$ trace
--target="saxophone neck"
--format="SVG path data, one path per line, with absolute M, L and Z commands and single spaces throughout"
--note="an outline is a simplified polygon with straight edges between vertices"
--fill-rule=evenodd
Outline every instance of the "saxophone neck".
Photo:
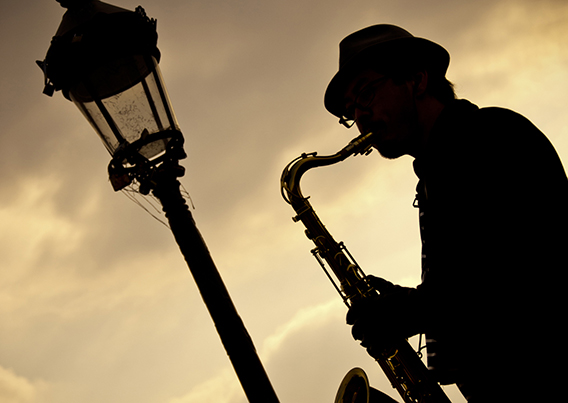
M 355 138 L 343 148 L 333 155 L 319 156 L 315 153 L 303 154 L 288 164 L 283 171 L 281 178 L 281 189 L 283 198 L 291 205 L 294 199 L 304 199 L 300 187 L 300 180 L 304 173 L 310 169 L 317 167 L 331 165 L 342 161 L 350 156 L 359 154 L 368 155 L 372 150 L 372 133 L 366 133 Z

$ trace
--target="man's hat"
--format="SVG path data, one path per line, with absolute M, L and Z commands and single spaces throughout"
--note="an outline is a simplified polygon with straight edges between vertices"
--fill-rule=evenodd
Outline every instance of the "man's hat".
M 328 85 L 325 95 L 324 104 L 327 110 L 336 116 L 341 117 L 344 112 L 344 96 L 347 85 L 361 67 L 370 59 L 386 65 L 399 65 L 403 62 L 410 63 L 421 62 L 426 69 L 432 74 L 440 74 L 444 77 L 448 67 L 450 57 L 448 52 L 441 46 L 426 39 L 415 37 L 407 31 L 397 26 L 385 24 L 378 24 L 355 32 L 344 38 L 340 43 L 339 70 Z

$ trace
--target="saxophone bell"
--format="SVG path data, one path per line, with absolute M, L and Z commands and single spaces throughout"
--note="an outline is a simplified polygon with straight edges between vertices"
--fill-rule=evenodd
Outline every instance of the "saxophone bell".
M 334 403 L 395 403 L 396 401 L 389 396 L 369 386 L 368 378 L 364 370 L 357 367 L 350 370 L 344 377 L 337 392 Z

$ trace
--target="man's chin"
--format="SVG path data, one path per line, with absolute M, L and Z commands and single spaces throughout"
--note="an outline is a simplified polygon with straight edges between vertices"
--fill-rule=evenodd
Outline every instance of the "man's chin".
M 387 159 L 396 159 L 409 153 L 403 149 L 400 144 L 394 142 L 388 141 L 380 141 L 375 143 L 375 147 L 378 151 L 381 156 Z
M 403 143 L 396 138 L 393 138 L 393 136 L 386 132 L 384 127 L 375 127 L 369 131 L 373 133 L 373 139 L 374 147 L 377 149 L 381 156 L 387 159 L 397 159 L 408 152 L 402 148 L 404 148 Z

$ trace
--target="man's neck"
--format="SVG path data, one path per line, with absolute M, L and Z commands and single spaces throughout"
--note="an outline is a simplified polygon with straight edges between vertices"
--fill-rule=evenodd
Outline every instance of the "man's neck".
M 419 143 L 416 151 L 412 156 L 416 158 L 422 154 L 425 148 L 433 128 L 436 122 L 444 109 L 445 105 L 433 97 L 428 96 L 422 100 L 421 99 L 417 105 L 417 110 L 420 134 L 419 132 Z

